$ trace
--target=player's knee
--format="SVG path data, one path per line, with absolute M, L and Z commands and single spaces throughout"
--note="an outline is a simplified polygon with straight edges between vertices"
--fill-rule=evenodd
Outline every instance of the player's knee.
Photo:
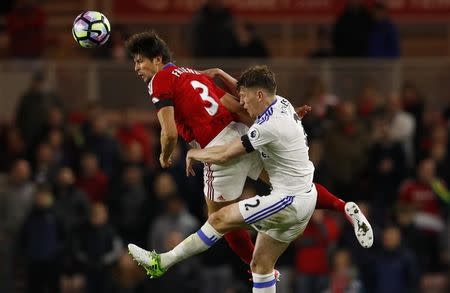
M 215 212 L 209 215 L 208 222 L 215 228 L 217 232 L 222 233 L 224 233 L 225 223 L 225 218 L 222 212 L 218 211 Z

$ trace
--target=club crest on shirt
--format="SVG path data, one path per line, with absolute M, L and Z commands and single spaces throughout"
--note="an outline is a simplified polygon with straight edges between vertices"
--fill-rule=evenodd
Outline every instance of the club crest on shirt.
M 249 135 L 252 140 L 254 140 L 258 138 L 259 137 L 259 133 L 257 129 L 253 129 L 250 131 L 250 135 Z

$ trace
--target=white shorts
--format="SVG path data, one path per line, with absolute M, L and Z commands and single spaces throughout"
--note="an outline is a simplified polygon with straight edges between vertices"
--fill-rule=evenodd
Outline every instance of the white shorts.
M 243 188 L 247 177 L 257 180 L 263 168 L 263 164 L 258 152 L 252 152 L 229 161 L 226 165 L 204 164 L 204 191 L 205 197 L 212 201 L 219 202 L 224 202 L 236 199 L 242 194 Z M 228 126 L 221 131 L 206 147 L 227 144 L 247 133 L 248 127 L 241 123 L 231 122 Z
M 256 196 L 239 202 L 239 210 L 245 221 L 259 232 L 265 233 L 274 239 L 283 242 L 291 242 L 303 233 L 315 209 L 317 197 L 317 191 L 313 183 L 311 190 L 302 194 L 296 195 L 283 195 L 273 192 L 267 196 Z

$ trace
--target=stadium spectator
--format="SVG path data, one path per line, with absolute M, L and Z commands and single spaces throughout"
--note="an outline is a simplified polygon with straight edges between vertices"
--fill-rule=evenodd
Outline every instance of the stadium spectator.
M 325 151 L 323 141 L 319 139 L 314 139 L 308 141 L 310 159 L 313 163 L 315 168 L 315 172 L 314 177 L 316 182 L 320 182 L 323 186 L 333 186 L 331 178 L 329 172 L 324 163 Z
M 319 26 L 315 32 L 314 45 L 313 49 L 309 52 L 308 57 L 314 59 L 324 58 L 328 58 L 333 56 L 333 50 L 331 42 L 331 38 L 330 34 L 329 29 L 324 26 Z
M 314 77 L 308 86 L 305 96 L 305 104 L 311 106 L 311 112 L 301 119 L 309 138 L 323 137 L 325 131 L 328 126 L 330 119 L 334 117 L 334 111 L 339 102 L 339 98 L 328 89 L 324 81 L 318 77 Z
M 7 14 L 6 21 L 6 25 L 9 42 L 10 56 L 14 58 L 35 58 L 42 57 L 45 48 L 46 36 L 45 36 L 47 21 L 47 16 L 44 10 L 40 6 L 38 1 L 34 0 L 17 0 L 13 9 Z
M 368 52 L 368 57 L 379 58 L 398 58 L 400 55 L 400 51 L 399 38 L 397 29 L 395 25 L 391 20 L 388 13 L 386 6 L 380 2 L 376 2 L 372 9 L 374 21 L 371 30 L 369 37 Z
M 31 208 L 35 186 L 30 179 L 31 175 L 30 166 L 26 160 L 18 159 L 12 163 L 8 175 L 0 177 L 0 256 L 2 260 L 2 264 L 0 267 L 0 292 L 11 292 L 13 289 L 14 274 L 15 266 L 18 250 L 17 248 L 18 236 L 26 216 Z
M 414 141 L 416 126 L 416 121 L 412 115 L 402 109 L 401 101 L 399 97 L 395 94 L 390 94 L 387 99 L 385 112 L 389 122 L 390 136 L 393 140 L 393 141 L 401 143 L 405 153 L 406 157 L 406 164 L 409 169 L 413 166 L 415 158 L 414 157 L 415 151 L 414 146 Z
M 410 81 L 405 81 L 403 85 L 402 84 L 401 95 L 402 107 L 404 111 L 414 116 L 415 124 L 415 130 L 414 141 L 415 151 L 419 149 L 420 140 L 422 136 L 422 133 L 426 133 L 426 129 L 423 129 L 423 121 L 425 106 L 425 98 L 419 90 L 416 84 Z M 416 151 L 415 155 L 415 160 L 419 159 L 419 154 Z
M 404 292 L 417 292 L 419 277 L 419 267 L 416 259 L 409 249 L 401 246 L 402 242 L 401 233 L 398 227 L 394 225 L 389 225 L 383 229 L 382 246 L 376 257 L 374 260 L 373 268 L 374 274 L 374 287 L 368 288 L 369 292 L 397 293 Z
M 358 270 L 352 261 L 350 251 L 343 249 L 334 252 L 332 256 L 329 287 L 325 292 L 328 293 L 339 293 L 343 292 L 350 293 L 356 293 L 363 292 L 362 282 L 358 278 Z
M 120 160 L 120 149 L 118 141 L 113 137 L 109 131 L 111 126 L 110 123 L 105 115 L 99 115 L 94 117 L 91 123 L 91 130 L 88 136 L 85 137 L 85 143 L 84 147 L 95 154 L 98 160 L 99 165 L 102 170 L 110 177 L 114 176 L 118 169 Z
M 349 0 L 346 6 L 342 12 L 338 17 L 334 25 L 332 38 L 333 40 L 334 54 L 338 57 L 363 57 L 367 55 L 369 37 L 372 27 L 372 17 L 363 0 Z
M 414 223 L 421 229 L 430 233 L 430 236 L 434 234 L 440 233 L 443 231 L 445 223 L 443 212 L 444 205 L 440 202 L 440 198 L 436 192 L 435 188 L 442 183 L 441 179 L 436 177 L 435 171 L 436 166 L 434 161 L 428 157 L 418 162 L 417 169 L 417 177 L 405 180 L 402 184 L 398 199 L 400 203 L 410 205 L 412 205 L 416 210 Z
M 230 10 L 225 5 L 223 0 L 208 0 L 195 14 L 192 22 L 193 38 L 193 56 L 198 58 L 229 57 L 234 55 L 233 49 L 236 47 L 236 38 L 233 29 L 233 16 Z
M 257 33 L 255 25 L 249 22 L 238 22 L 235 27 L 235 32 L 237 40 L 237 45 L 233 53 L 237 57 L 260 58 L 267 58 L 269 55 L 266 47 L 263 40 L 261 38 Z
M 426 273 L 432 260 L 435 256 L 432 249 L 430 249 L 429 241 L 428 241 L 426 233 L 418 228 L 414 222 L 415 212 L 416 214 L 416 208 L 411 205 L 399 203 L 395 206 L 394 214 L 395 222 L 398 226 L 400 230 L 402 239 L 403 239 L 402 244 L 413 252 L 416 256 L 418 264 L 421 269 L 421 273 Z
M 85 293 L 108 293 L 113 291 L 113 283 L 111 273 L 112 267 L 116 264 L 123 252 L 123 245 L 122 241 L 116 232 L 114 228 L 109 222 L 108 211 L 105 205 L 101 203 L 94 203 L 91 208 L 89 221 L 80 227 L 75 235 L 73 244 L 75 257 L 86 279 L 86 284 Z
M 49 186 L 39 186 L 34 195 L 34 200 L 32 209 L 26 219 L 22 228 L 19 245 L 22 251 L 21 255 L 26 264 L 27 280 L 27 292 L 36 292 L 40 293 L 53 292 L 60 292 L 59 284 L 61 273 L 61 261 L 64 257 L 66 242 L 64 230 L 58 218 L 54 206 L 53 195 Z
M 16 126 L 20 129 L 21 133 L 27 145 L 31 148 L 35 147 L 40 134 L 42 134 L 47 120 L 47 114 L 51 106 L 62 106 L 62 103 L 56 95 L 45 89 L 46 75 L 43 71 L 37 71 L 33 73 L 30 85 L 26 92 L 21 97 L 16 108 L 15 119 Z
M 143 124 L 138 121 L 134 118 L 136 116 L 132 109 L 127 108 L 124 113 L 122 122 L 121 126 L 117 130 L 116 137 L 120 143 L 122 149 L 129 147 L 133 143 L 138 143 L 141 148 L 142 156 L 142 160 L 145 165 L 154 167 L 155 163 L 152 156 L 153 155 L 152 144 L 153 146 L 152 137 L 148 131 Z
M 175 194 L 169 194 L 164 200 L 165 210 L 153 221 L 148 232 L 148 246 L 156 248 L 154 249 L 162 252 L 165 248 L 168 237 L 168 233 L 174 231 L 182 234 L 182 240 L 199 227 L 199 221 L 190 214 L 185 207 L 185 204 L 183 200 Z
M 399 203 L 405 205 L 411 206 L 415 211 L 413 220 L 418 229 L 427 234 L 427 252 L 432 256 L 428 258 L 426 263 L 423 268 L 424 272 L 434 272 L 442 270 L 439 242 L 442 234 L 445 230 L 445 214 L 447 206 L 450 201 L 448 197 L 449 192 L 447 188 L 443 183 L 441 179 L 436 177 L 435 172 L 436 164 L 431 158 L 425 158 L 418 163 L 417 170 L 417 176 L 413 179 L 407 179 L 402 185 L 399 196 Z
M 365 168 L 368 159 L 366 155 L 369 144 L 369 139 L 364 125 L 356 119 L 355 106 L 351 101 L 345 101 L 338 106 L 336 114 L 336 119 L 324 135 L 324 147 L 327 151 L 327 155 L 324 162 L 330 173 L 337 194 L 341 194 L 347 200 L 361 199 L 363 195 L 360 191 L 361 186 L 357 183 L 361 183 L 362 173 Z
M 356 103 L 357 105 L 357 111 L 359 116 L 370 125 L 370 123 L 374 117 L 382 111 L 383 102 L 383 98 L 378 90 L 373 83 L 367 82 L 362 87 L 361 91 L 357 97 Z
M 109 179 L 105 172 L 104 172 L 99 168 L 99 164 L 96 155 L 92 153 L 87 152 L 81 155 L 81 162 L 80 174 L 76 182 L 76 186 L 82 190 L 86 194 L 88 198 L 91 203 L 98 202 L 104 202 L 106 198 L 108 190 L 109 183 Z
M 60 219 L 67 234 L 71 236 L 73 231 L 88 220 L 90 205 L 86 194 L 75 186 L 75 181 L 76 179 L 73 170 L 67 167 L 59 168 L 57 175 L 54 188 L 55 210 Z
M 420 159 L 430 154 L 431 148 L 434 144 L 441 144 L 448 145 L 448 129 L 441 111 L 440 107 L 437 107 L 434 105 L 427 104 L 423 110 L 421 124 L 417 126 L 419 132 L 416 136 L 416 155 L 418 159 Z
M 23 159 L 27 157 L 27 151 L 25 142 L 18 128 L 14 126 L 9 127 L 4 127 L 1 132 L 0 145 L 0 172 L 8 172 L 14 162 L 19 159 Z
M 37 147 L 33 164 L 33 179 L 36 183 L 41 184 L 47 184 L 51 185 L 56 178 L 57 171 L 61 167 L 59 162 L 52 152 L 53 150 L 48 142 L 41 142 Z
M 127 243 L 131 242 L 136 243 L 140 243 L 145 246 L 146 240 L 145 233 L 141 232 L 146 230 L 148 226 L 150 218 L 148 214 L 151 210 L 149 195 L 145 187 L 143 180 L 143 175 L 140 167 L 132 165 L 124 167 L 119 183 L 115 183 L 111 193 L 108 197 L 107 201 L 110 208 L 110 214 L 111 222 L 117 230 L 121 238 Z
M 389 121 L 383 117 L 375 119 L 372 126 L 373 130 L 373 141 L 368 152 L 369 160 L 369 169 L 371 192 L 372 214 L 376 222 L 383 223 L 387 216 L 390 208 L 396 202 L 398 189 L 401 182 L 404 178 L 406 173 L 406 157 L 404 149 L 400 142 L 394 140 L 389 125 Z
M 449 148 L 447 144 L 440 142 L 433 142 L 430 149 L 429 153 L 431 158 L 435 161 L 436 165 L 436 173 L 438 177 L 443 179 L 446 186 L 450 186 L 450 157 L 448 153 Z
M 327 288 L 329 280 L 329 270 L 328 253 L 334 246 L 339 236 L 339 228 L 331 217 L 320 210 L 316 210 L 302 236 L 295 241 L 297 249 L 295 257 L 296 261 L 296 270 L 297 274 L 295 284 L 295 292 L 321 292 Z

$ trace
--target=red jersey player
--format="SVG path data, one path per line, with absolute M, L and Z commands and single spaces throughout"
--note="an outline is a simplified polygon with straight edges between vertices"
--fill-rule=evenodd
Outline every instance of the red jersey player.
M 172 63 L 169 50 L 164 41 L 153 32 L 144 32 L 133 35 L 126 43 L 127 50 L 133 56 L 135 72 L 148 84 L 148 89 L 152 102 L 158 110 L 157 114 L 161 127 L 161 153 L 159 159 L 162 167 L 166 168 L 172 165 L 171 155 L 176 146 L 178 135 L 182 136 L 187 142 L 196 144 L 202 147 L 218 145 L 226 143 L 245 134 L 249 128 L 238 120 L 251 125 L 252 121 L 235 97 L 215 85 L 211 77 L 196 70 L 184 67 L 179 67 Z M 230 164 L 223 166 L 205 163 L 204 172 L 204 191 L 209 213 L 215 212 L 224 206 L 236 202 L 240 197 L 247 176 L 257 180 L 262 170 L 262 162 L 256 153 L 251 153 Z M 347 210 L 346 214 L 352 220 L 358 240 L 365 247 L 371 247 L 373 236 L 372 231 L 368 222 L 354 203 L 347 205 L 348 210 L 344 208 L 345 202 L 335 197 L 320 185 L 316 184 L 318 191 L 318 208 L 334 209 L 343 212 Z M 250 263 L 253 251 L 253 245 L 248 231 L 238 230 L 226 234 L 225 238 L 231 247 L 246 263 Z

